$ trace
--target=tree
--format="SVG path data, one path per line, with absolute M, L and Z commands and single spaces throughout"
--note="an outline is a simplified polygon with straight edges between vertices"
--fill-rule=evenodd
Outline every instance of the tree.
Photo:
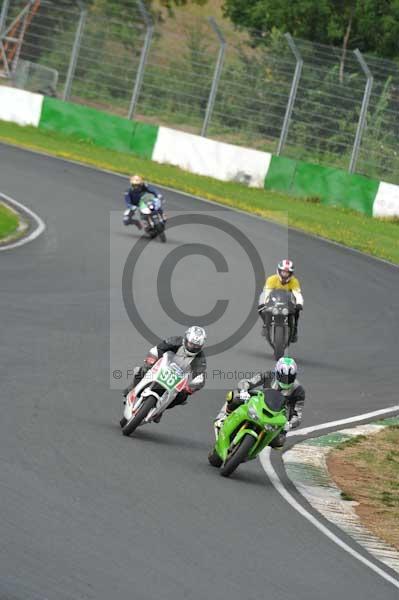
M 358 48 L 363 51 L 375 53 L 387 57 L 399 57 L 399 0 L 278 0 L 224 0 L 224 13 L 238 27 L 249 29 L 254 38 L 260 33 L 266 42 L 269 33 L 274 26 L 281 31 L 316 42 L 328 44 L 340 44 L 343 51 L 343 59 L 348 48 Z

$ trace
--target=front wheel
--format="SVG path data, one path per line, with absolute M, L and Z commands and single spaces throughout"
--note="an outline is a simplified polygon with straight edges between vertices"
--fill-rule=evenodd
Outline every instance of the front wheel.
M 156 238 L 157 234 L 157 233 L 154 229 L 150 229 L 149 231 L 148 229 L 148 234 L 151 239 L 152 239 Z
M 226 461 L 220 471 L 220 474 L 225 477 L 230 476 L 237 468 L 241 463 L 245 461 L 249 454 L 249 453 L 255 442 L 255 440 L 253 436 L 247 433 L 242 439 L 239 445 L 235 448 L 230 456 Z
M 285 346 L 285 330 L 283 326 L 276 326 L 274 333 L 274 345 L 273 343 L 274 351 L 274 356 L 276 361 L 277 361 L 284 356 Z
M 162 222 L 159 222 L 156 227 L 156 230 L 158 234 L 160 241 L 164 243 L 166 242 L 165 226 L 164 225 Z
M 131 435 L 147 416 L 152 409 L 156 406 L 157 400 L 154 396 L 148 396 L 136 414 L 122 427 L 122 431 L 123 435 L 127 436 Z

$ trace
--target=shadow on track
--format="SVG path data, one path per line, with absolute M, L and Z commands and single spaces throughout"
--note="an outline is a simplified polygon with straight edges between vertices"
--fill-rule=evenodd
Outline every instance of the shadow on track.
M 267 479 L 258 462 L 249 465 L 242 465 L 242 471 L 240 469 L 229 478 L 223 478 L 219 475 L 218 470 L 210 466 L 207 460 L 207 455 L 212 443 L 199 441 L 171 434 L 167 434 L 156 431 L 152 432 L 147 429 L 142 428 L 135 431 L 135 435 L 127 439 L 133 443 L 151 443 L 157 445 L 166 445 L 172 448 L 183 448 L 187 450 L 194 451 L 200 450 L 201 453 L 180 454 L 179 459 L 180 463 L 185 463 L 190 471 L 194 470 L 196 474 L 215 475 L 219 481 L 232 482 L 228 485 L 235 484 L 243 484 L 252 485 L 263 488 L 270 485 L 269 479 Z
M 334 364 L 330 362 L 322 361 L 312 358 L 308 358 L 298 355 L 294 348 L 292 346 L 287 349 L 285 354 L 294 358 L 299 366 L 304 366 L 315 367 L 329 371 L 346 372 L 356 372 L 352 369 L 348 369 L 345 365 Z M 265 352 L 260 354 L 258 350 L 246 349 L 245 348 L 240 351 L 244 355 L 250 356 L 258 359 L 263 354 L 266 360 L 270 360 L 275 362 L 273 353 L 266 350 Z
M 172 447 L 179 447 L 191 450 L 202 450 L 205 454 L 205 459 L 209 448 L 209 444 L 181 436 L 177 436 L 169 433 L 162 433 L 159 429 L 156 431 L 144 430 L 144 428 L 138 428 L 134 435 L 129 438 L 132 442 L 134 441 L 147 443 L 148 442 L 160 445 L 166 445 Z M 154 428 L 160 426 L 153 425 Z
M 170 238 L 166 229 L 167 241 L 163 244 L 160 240 L 156 238 L 151 240 L 142 234 L 137 231 L 137 232 L 122 231 L 117 232 L 113 232 L 113 236 L 114 235 L 118 237 L 127 239 L 128 238 L 134 243 L 142 243 L 150 241 L 161 246 L 173 245 L 174 246 L 180 245 L 183 241 L 172 238 Z
M 271 485 L 258 463 L 251 466 L 245 465 L 241 465 L 236 472 L 226 479 L 219 474 L 218 470 L 207 463 L 202 467 L 202 462 L 200 466 L 198 463 L 195 467 L 196 472 L 202 471 L 203 473 L 207 472 L 211 475 L 214 475 L 222 484 L 226 485 L 226 490 L 231 491 L 231 485 L 244 485 L 255 486 L 261 488 L 270 487 Z

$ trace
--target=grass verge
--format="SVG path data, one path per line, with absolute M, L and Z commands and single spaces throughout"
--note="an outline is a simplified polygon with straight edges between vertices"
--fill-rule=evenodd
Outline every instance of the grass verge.
M 74 137 L 52 132 L 44 132 L 32 127 L 24 127 L 0 121 L 0 140 L 27 148 L 46 152 L 53 155 L 78 161 L 120 173 L 130 174 L 137 171 L 152 182 L 171 187 L 256 214 L 273 221 L 286 224 L 288 218 L 289 226 L 342 244 L 390 261 L 399 264 L 398 223 L 384 220 L 374 219 L 346 209 L 327 207 L 313 201 L 297 199 L 281 193 L 249 188 L 241 184 L 219 181 L 206 177 L 198 176 L 169 165 L 163 165 L 126 154 L 104 149 Z
M 329 453 L 327 461 L 329 472 L 336 483 L 342 491 L 341 496 L 359 503 L 355 509 L 363 524 L 371 531 L 394 547 L 399 551 L 399 424 L 386 428 L 377 434 L 355 438 L 358 443 L 350 445 L 346 442 L 342 443 Z
M 0 201 L 0 241 L 16 233 L 19 224 L 19 220 L 18 215 L 7 207 Z

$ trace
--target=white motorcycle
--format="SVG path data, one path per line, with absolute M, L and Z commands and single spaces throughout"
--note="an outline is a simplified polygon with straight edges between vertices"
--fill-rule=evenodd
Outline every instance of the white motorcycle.
M 180 391 L 181 393 L 190 383 L 195 384 L 195 377 L 193 380 L 190 364 L 192 360 L 178 356 L 169 350 L 163 354 L 142 379 L 128 394 L 126 398 L 123 417 L 120 422 L 123 435 L 128 436 L 132 434 L 138 426 L 156 420 L 172 402 Z

